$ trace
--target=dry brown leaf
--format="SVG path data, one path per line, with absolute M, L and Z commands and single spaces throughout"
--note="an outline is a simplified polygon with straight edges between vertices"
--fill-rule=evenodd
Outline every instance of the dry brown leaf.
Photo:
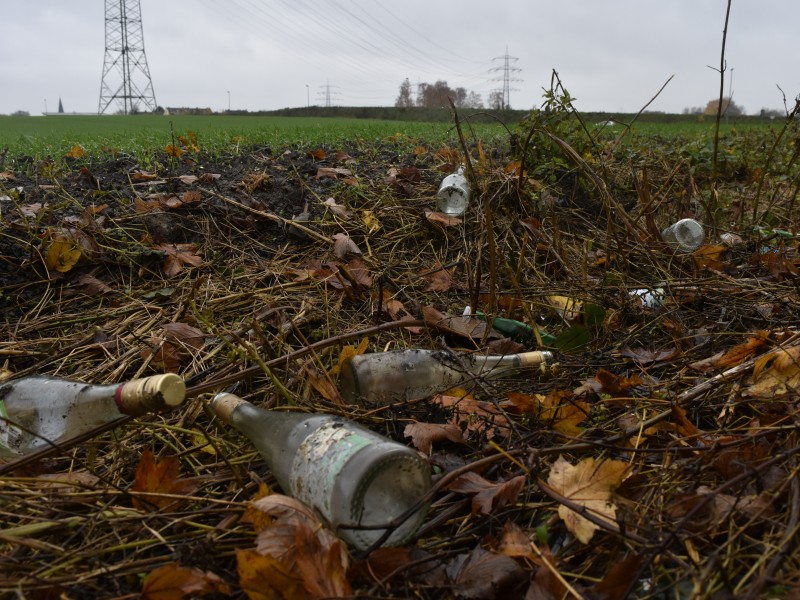
M 241 521 L 245 523 L 250 523 L 257 534 L 267 528 L 272 522 L 272 518 L 262 511 L 255 508 L 252 504 L 252 502 L 259 499 L 270 495 L 270 490 L 266 483 L 261 482 L 259 486 L 258 490 L 254 498 L 245 510 L 242 516 Z
M 69 271 L 75 266 L 82 256 L 82 252 L 75 240 L 60 236 L 52 240 L 46 252 L 45 258 L 45 262 L 48 269 L 64 273 Z
M 447 572 L 453 582 L 456 597 L 468 600 L 493 600 L 497 598 L 512 598 L 512 593 L 527 577 L 527 572 L 511 557 L 487 551 L 480 547 L 476 547 L 470 554 L 461 555 L 447 568 Z
M 748 394 L 755 397 L 768 398 L 789 393 L 796 393 L 800 388 L 800 345 L 786 348 L 780 348 L 761 357 L 755 363 L 753 373 L 753 383 L 747 390 Z
M 352 592 L 347 576 L 348 560 L 344 545 L 338 538 L 329 544 L 323 544 L 320 539 L 308 525 L 302 523 L 296 528 L 295 543 L 296 553 L 295 562 L 302 577 L 305 588 L 313 598 L 342 598 L 350 596 Z
M 553 429 L 566 435 L 577 436 L 583 432 L 579 424 L 587 420 L 590 413 L 590 404 L 574 399 L 573 392 L 565 390 L 553 390 L 541 399 L 539 406 L 539 421 L 544 424 L 550 425 Z
M 336 179 L 340 177 L 350 178 L 354 174 L 349 169 L 341 168 L 322 167 L 317 170 L 316 179 L 320 179 L 326 177 Z
M 115 290 L 100 280 L 93 276 L 88 274 L 83 274 L 78 279 L 79 284 L 83 286 L 83 291 L 88 295 L 94 296 L 112 292 Z
M 9 170 L 5 170 L 1 172 L 0 173 L 0 181 L 13 181 L 16 179 L 13 173 Z
M 338 258 L 343 259 L 348 253 L 361 254 L 361 251 L 358 247 L 346 233 L 338 233 L 333 235 L 334 243 L 334 253 Z
M 39 203 L 35 203 L 25 204 L 19 207 L 20 214 L 24 217 L 34 217 L 38 215 L 40 211 L 49 207 L 48 203 Z
M 464 221 L 456 216 L 444 213 L 427 210 L 424 211 L 425 218 L 431 223 L 437 224 L 446 227 L 458 226 Z
M 324 203 L 326 207 L 330 209 L 334 214 L 342 218 L 347 219 L 352 217 L 353 213 L 344 206 L 337 204 L 336 200 L 332 196 L 331 198 L 326 199 Z
M 277 559 L 271 556 L 261 554 L 256 551 L 237 549 L 236 552 L 238 573 L 240 586 L 250 600 L 307 600 L 308 596 L 299 573 L 293 572 L 292 566 L 287 566 Z
M 455 424 L 436 424 L 415 422 L 407 424 L 404 430 L 404 437 L 412 437 L 412 444 L 418 449 L 425 454 L 430 454 L 433 442 L 448 440 L 455 443 L 467 444 L 460 429 Z
M 501 554 L 513 557 L 526 558 L 535 562 L 541 562 L 533 551 L 529 535 L 522 530 L 521 527 L 512 521 L 506 521 L 498 544 L 497 551 Z
M 445 292 L 450 290 L 453 285 L 453 278 L 451 272 L 447 269 L 438 266 L 435 270 L 426 272 L 422 277 L 428 284 L 423 291 Z
M 639 575 L 639 570 L 644 561 L 644 556 L 635 554 L 630 554 L 618 562 L 614 563 L 606 575 L 601 581 L 594 585 L 592 589 L 593 597 L 602 598 L 605 600 L 623 600 L 629 597 L 631 586 Z
M 517 476 L 505 482 L 493 483 L 473 472 L 468 472 L 459 477 L 448 486 L 449 490 L 469 495 L 473 495 L 471 511 L 473 515 L 478 513 L 487 515 L 491 514 L 496 510 L 514 502 L 525 483 L 525 476 Z
M 211 572 L 205 572 L 197 568 L 183 567 L 179 563 L 174 562 L 155 569 L 148 574 L 144 581 L 142 591 L 142 600 L 181 600 L 200 597 L 214 593 L 230 595 L 230 590 L 226 583 L 218 576 Z
M 148 172 L 143 170 L 135 170 L 131 175 L 131 180 L 139 182 L 142 181 L 148 181 L 157 179 L 159 176 L 155 173 Z
M 154 247 L 166 253 L 167 257 L 164 264 L 164 272 L 167 277 L 171 277 L 180 273 L 186 265 L 197 267 L 201 266 L 203 262 L 202 257 L 196 254 L 198 247 L 196 244 L 162 244 Z
M 134 507 L 140 510 L 151 512 L 157 510 L 165 511 L 174 509 L 186 501 L 182 498 L 169 497 L 189 494 L 196 489 L 196 485 L 193 481 L 179 478 L 180 460 L 172 455 L 157 461 L 152 452 L 147 448 L 143 453 L 139 463 L 131 490 L 140 493 L 133 496 L 132 501 Z
M 463 431 L 468 431 L 485 436 L 488 441 L 496 435 L 507 437 L 510 433 L 510 427 L 507 419 L 493 403 L 485 401 L 478 401 L 463 390 L 455 389 L 446 394 L 441 394 L 434 396 L 431 402 L 453 410 L 453 414 L 449 422 L 457 426 Z
M 709 369 L 716 368 L 724 369 L 732 367 L 742 363 L 767 343 L 769 332 L 765 331 L 759 331 L 747 338 L 745 342 L 741 343 L 726 351 L 690 364 L 689 367 L 699 371 L 705 371 Z
M 628 469 L 628 464 L 622 461 L 611 460 L 597 461 L 592 457 L 584 459 L 574 466 L 560 456 L 553 465 L 546 484 L 568 500 L 588 511 L 594 516 L 610 523 L 614 523 L 616 515 L 616 507 L 611 501 L 611 494 L 622 481 Z M 560 505 L 558 511 L 559 517 L 564 521 L 567 528 L 584 544 L 589 542 L 598 526 L 565 505 Z

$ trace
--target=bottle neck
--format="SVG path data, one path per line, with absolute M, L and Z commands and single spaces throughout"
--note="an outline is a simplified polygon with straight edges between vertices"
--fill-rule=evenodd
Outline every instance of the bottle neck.
M 522 353 L 503 355 L 491 355 L 487 356 L 473 355 L 473 364 L 475 372 L 480 372 L 490 370 L 502 370 L 537 367 L 542 364 L 552 359 L 552 353 L 547 351 L 534 351 Z

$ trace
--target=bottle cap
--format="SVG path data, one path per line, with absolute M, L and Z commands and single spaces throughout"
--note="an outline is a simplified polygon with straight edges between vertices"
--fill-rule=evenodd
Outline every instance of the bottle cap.
M 185 400 L 186 386 L 182 378 L 175 374 L 170 373 L 138 379 L 128 382 L 117 388 L 116 401 L 121 412 L 131 415 L 140 415 L 148 412 L 163 411 L 180 405 Z
M 211 408 L 220 419 L 227 423 L 230 423 L 233 412 L 241 405 L 247 403 L 247 401 L 231 393 L 224 392 L 216 395 L 211 402 Z

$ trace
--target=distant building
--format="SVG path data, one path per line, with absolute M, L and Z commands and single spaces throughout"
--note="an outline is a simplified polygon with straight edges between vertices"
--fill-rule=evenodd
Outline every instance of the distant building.
M 197 107 L 193 108 L 189 107 L 168 107 L 163 110 L 165 115 L 213 115 L 213 112 L 211 108 L 201 108 Z

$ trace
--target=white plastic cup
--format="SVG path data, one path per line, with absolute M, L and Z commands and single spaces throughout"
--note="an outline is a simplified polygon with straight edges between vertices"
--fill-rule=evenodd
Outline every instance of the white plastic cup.
M 676 250 L 682 252 L 692 252 L 702 245 L 705 237 L 705 233 L 702 224 L 692 218 L 682 219 L 665 229 L 661 233 L 662 239 L 671 247 Z
M 470 188 L 464 173 L 464 167 L 460 166 L 456 172 L 444 178 L 437 193 L 437 205 L 439 212 L 455 216 L 461 215 L 465 212 L 469 202 L 470 194 Z

